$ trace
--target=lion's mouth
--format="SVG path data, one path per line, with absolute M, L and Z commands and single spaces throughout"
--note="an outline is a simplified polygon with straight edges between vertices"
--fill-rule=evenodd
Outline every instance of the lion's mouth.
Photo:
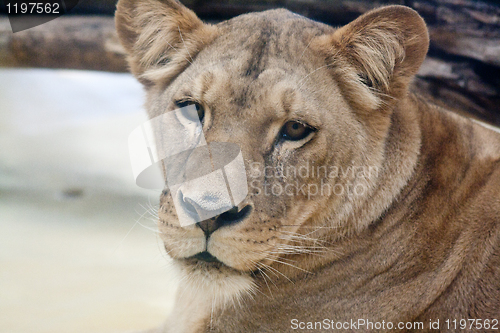
M 217 258 L 207 251 L 202 251 L 204 252 L 200 252 L 193 256 L 189 258 L 188 259 L 192 258 L 197 260 L 207 262 L 222 263 L 221 261 L 217 259 Z

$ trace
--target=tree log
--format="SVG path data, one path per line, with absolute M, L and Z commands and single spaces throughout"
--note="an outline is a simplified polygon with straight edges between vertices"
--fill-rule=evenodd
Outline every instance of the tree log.
M 0 66 L 9 67 L 32 67 L 78 69 L 122 72 L 127 70 L 123 49 L 117 37 L 113 17 L 86 17 L 64 16 L 39 26 L 13 34 L 6 18 L 0 18 Z
M 416 9 L 425 19 L 429 27 L 431 42 L 429 54 L 415 81 L 415 88 L 437 103 L 500 126 L 500 5 L 493 1 L 451 0 L 395 0 L 377 1 L 355 0 L 281 0 L 259 1 L 224 0 L 219 1 L 183 0 L 184 4 L 191 8 L 203 19 L 215 22 L 249 12 L 284 7 L 313 19 L 337 26 L 345 24 L 372 8 L 387 4 L 404 4 Z M 12 34 L 7 19 L 0 17 L 0 66 L 62 68 L 121 71 L 127 71 L 123 50 L 117 39 L 112 17 L 73 16 L 68 15 L 32 29 Z M 113 14 L 116 0 L 82 0 L 72 12 L 83 14 Z

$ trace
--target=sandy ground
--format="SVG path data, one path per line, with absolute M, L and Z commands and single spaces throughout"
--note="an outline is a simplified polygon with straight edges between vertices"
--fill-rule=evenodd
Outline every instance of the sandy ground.
M 148 211 L 158 203 L 158 193 L 139 189 L 134 183 L 128 157 L 127 138 L 130 131 L 146 119 L 141 107 L 143 95 L 141 88 L 130 75 L 68 71 L 22 70 L 0 70 L 0 332 L 11 333 L 52 332 L 126 332 L 154 327 L 160 324 L 171 309 L 176 282 L 157 235 L 154 219 Z

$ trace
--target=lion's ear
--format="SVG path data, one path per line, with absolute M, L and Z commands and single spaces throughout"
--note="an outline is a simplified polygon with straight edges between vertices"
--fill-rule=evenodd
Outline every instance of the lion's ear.
M 406 93 L 409 82 L 421 65 L 427 53 L 429 42 L 428 32 L 425 23 L 416 11 L 404 6 L 389 6 L 373 10 L 361 16 L 349 24 L 336 30 L 333 34 L 318 37 L 312 45 L 326 56 L 328 62 L 337 74 L 339 80 L 343 81 L 348 98 L 363 107 L 373 109 L 387 103 L 391 99 L 400 98 Z
M 167 81 L 187 67 L 197 53 L 216 36 L 216 27 L 204 23 L 190 10 L 175 0 L 120 0 L 117 5 L 115 22 L 119 38 L 128 55 L 128 61 L 132 72 L 144 85 L 151 85 L 158 81 Z

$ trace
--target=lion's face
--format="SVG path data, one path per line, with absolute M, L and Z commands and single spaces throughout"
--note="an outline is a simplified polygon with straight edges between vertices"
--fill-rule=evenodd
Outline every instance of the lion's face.
M 195 104 L 202 119 L 204 136 L 207 142 L 231 142 L 240 147 L 244 160 L 248 183 L 248 196 L 230 211 L 193 225 L 183 227 L 179 224 L 172 197 L 179 195 L 166 189 L 161 196 L 159 214 L 159 228 L 167 251 L 171 257 L 194 269 L 229 270 L 251 272 L 276 264 L 295 266 L 294 256 L 323 251 L 324 244 L 365 227 L 362 217 L 382 207 L 385 203 L 369 204 L 381 179 L 384 155 L 384 140 L 391 120 L 386 110 L 401 92 L 423 57 L 403 66 L 404 55 L 397 47 L 404 35 L 392 38 L 384 25 L 374 24 L 372 38 L 387 44 L 385 51 L 392 52 L 392 61 L 376 59 L 375 51 L 371 60 L 354 57 L 366 55 L 355 34 L 359 31 L 348 26 L 338 30 L 281 10 L 241 16 L 215 26 L 204 25 L 191 12 L 175 3 L 163 5 L 164 17 L 152 19 L 156 4 L 142 13 L 130 3 L 121 5 L 128 15 L 117 16 L 118 29 L 125 47 L 129 50 L 132 70 L 148 88 L 148 111 L 151 118 L 173 110 L 186 103 Z M 365 18 L 357 23 L 368 27 L 371 21 Z M 189 196 L 189 190 L 181 187 L 184 197 Z M 400 81 L 396 80 L 397 68 L 401 71 Z M 350 57 L 345 52 L 355 52 L 358 47 L 359 52 Z M 390 71 L 391 79 L 384 77 Z
M 181 101 L 195 102 L 204 113 L 203 130 L 207 142 L 229 142 L 237 144 L 241 149 L 246 166 L 249 193 L 246 199 L 235 210 L 198 225 L 180 228 L 172 200 L 173 193 L 165 192 L 161 199 L 160 216 L 160 230 L 168 253 L 175 259 L 189 258 L 205 251 L 227 266 L 244 271 L 253 271 L 280 258 L 282 254 L 302 253 L 312 249 L 318 250 L 320 243 L 313 243 L 321 233 L 312 228 L 323 226 L 325 218 L 350 198 L 342 191 L 355 181 L 351 174 L 338 178 L 333 167 L 339 168 L 344 165 L 361 165 L 364 151 L 355 148 L 361 146 L 366 135 L 348 104 L 339 91 L 338 84 L 327 71 L 312 72 L 324 65 L 324 60 L 306 47 L 313 35 L 323 32 L 319 28 L 311 29 L 309 22 L 301 19 L 288 21 L 284 26 L 266 17 L 252 15 L 224 25 L 220 36 L 194 59 L 193 64 L 174 80 L 166 90 L 156 97 L 161 100 L 152 111 L 152 116 L 177 108 Z M 303 24 L 306 31 L 302 36 L 294 36 L 291 29 L 298 29 L 297 24 Z M 260 27 L 250 35 L 244 33 L 254 24 Z M 330 207 L 319 211 L 317 207 Z M 363 189 L 357 187 L 360 196 Z

